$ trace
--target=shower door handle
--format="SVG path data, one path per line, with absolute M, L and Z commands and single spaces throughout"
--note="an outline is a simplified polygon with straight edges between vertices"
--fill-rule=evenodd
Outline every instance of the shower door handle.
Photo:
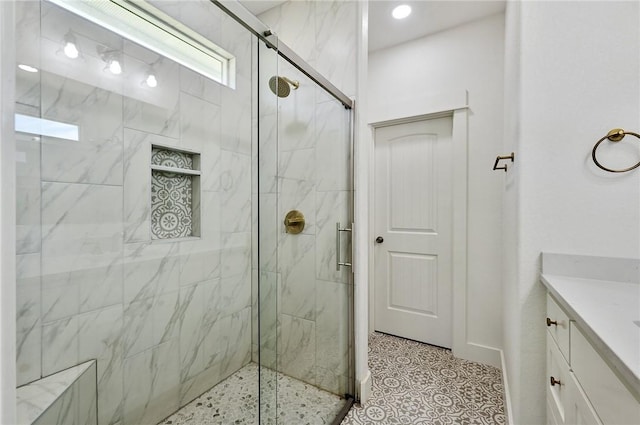
M 351 228 L 341 228 L 340 222 L 336 222 L 336 270 L 340 272 L 340 266 L 345 266 L 352 267 L 352 263 L 346 262 L 340 262 L 341 256 L 341 232 L 347 232 L 352 233 L 353 223 Z

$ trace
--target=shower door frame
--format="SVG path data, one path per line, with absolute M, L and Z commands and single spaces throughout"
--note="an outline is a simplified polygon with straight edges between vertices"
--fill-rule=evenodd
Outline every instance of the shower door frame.
M 341 103 L 349 113 L 349 145 L 350 159 L 349 163 L 350 169 L 348 175 L 349 180 L 348 185 L 351 196 L 348 207 L 349 221 L 351 228 L 351 278 L 349 283 L 351 300 L 348 311 L 349 331 L 348 339 L 350 348 L 348 361 L 349 375 L 345 405 L 336 418 L 335 424 L 339 424 L 356 399 L 355 364 L 355 332 L 354 259 L 356 227 L 354 220 L 354 202 L 355 160 L 354 156 L 355 122 L 355 100 L 345 94 L 279 39 L 277 35 L 267 26 L 236 1 L 209 0 L 263 42 L 270 48 Z
M 16 423 L 16 287 L 15 247 L 16 243 L 16 211 L 15 142 L 13 121 L 15 112 L 15 39 L 14 30 L 15 26 L 14 3 L 3 1 L 0 5 L 0 73 L 0 202 L 2 209 L 0 217 L 0 348 L 0 423 Z

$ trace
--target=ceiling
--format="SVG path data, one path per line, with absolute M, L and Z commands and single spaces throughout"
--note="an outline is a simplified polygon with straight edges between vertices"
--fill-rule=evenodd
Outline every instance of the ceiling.
M 442 0 L 438 1 L 424 0 L 369 0 L 369 52 L 389 47 L 432 34 L 501 12 L 505 9 L 505 0 L 490 1 L 486 0 Z M 240 2 L 255 15 L 286 2 L 274 0 L 241 0 Z M 392 8 L 400 4 L 407 4 L 411 6 L 413 12 L 407 19 L 397 20 L 391 17 Z
M 505 7 L 505 1 L 487 1 L 483 0 L 469 1 L 460 1 L 456 0 L 442 1 L 373 0 L 369 4 L 369 51 L 374 51 L 439 32 L 466 23 L 501 12 Z M 410 16 L 402 20 L 396 20 L 390 15 L 393 8 L 401 4 L 407 4 L 411 6 L 412 12 Z

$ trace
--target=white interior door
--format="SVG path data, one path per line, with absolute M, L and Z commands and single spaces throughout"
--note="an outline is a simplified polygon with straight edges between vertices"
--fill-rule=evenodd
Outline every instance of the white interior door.
M 452 224 L 453 220 L 452 193 L 452 117 L 445 117 L 383 127 L 375 129 L 375 227 L 376 231 L 375 266 L 375 301 L 374 324 L 376 330 L 448 348 L 452 347 Z

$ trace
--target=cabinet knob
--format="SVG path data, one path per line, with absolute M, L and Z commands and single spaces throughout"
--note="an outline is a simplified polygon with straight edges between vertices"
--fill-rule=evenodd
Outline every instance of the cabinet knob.
M 558 325 L 557 321 L 554 321 L 547 317 L 546 320 L 546 324 L 549 328 L 552 324 L 553 325 L 557 326 Z
M 558 385 L 562 385 L 560 380 L 555 379 L 552 375 L 550 378 L 550 382 L 551 386 L 555 386 L 556 384 Z

